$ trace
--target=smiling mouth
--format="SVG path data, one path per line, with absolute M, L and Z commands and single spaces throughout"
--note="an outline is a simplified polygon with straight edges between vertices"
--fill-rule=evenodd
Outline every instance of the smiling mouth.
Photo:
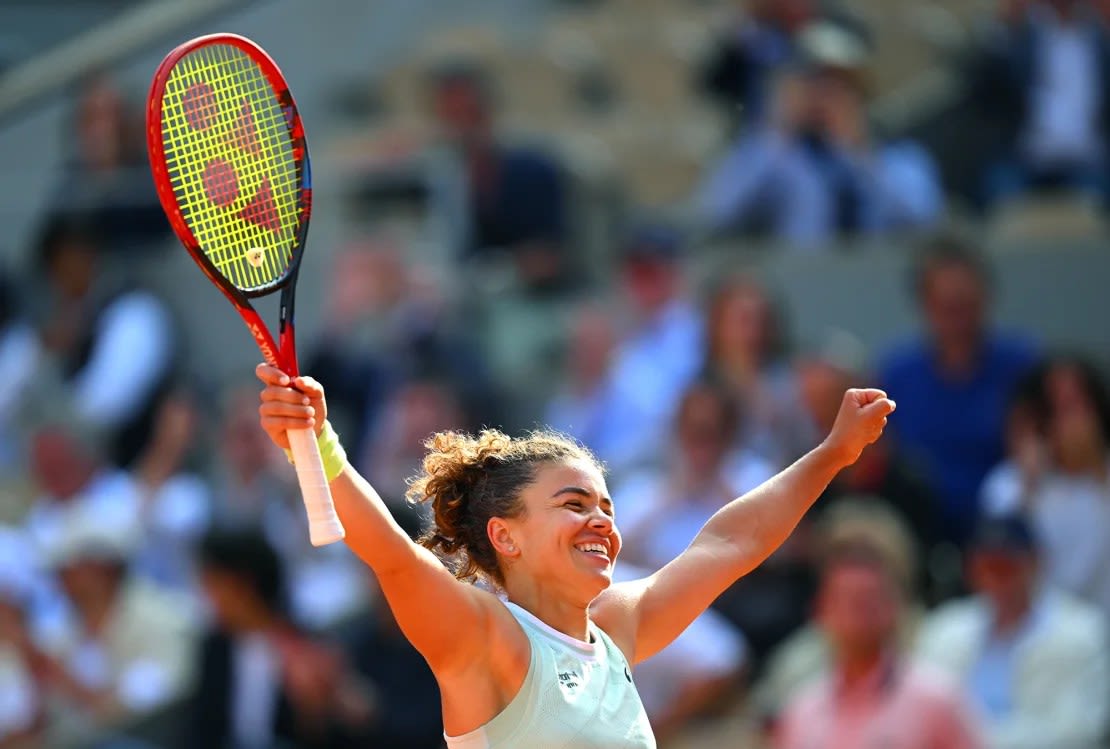
M 608 550 L 601 544 L 594 543 L 590 544 L 575 545 L 575 549 L 581 553 L 609 561 Z

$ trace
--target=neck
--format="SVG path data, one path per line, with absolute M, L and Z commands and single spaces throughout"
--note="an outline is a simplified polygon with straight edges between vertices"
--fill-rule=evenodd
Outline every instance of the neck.
M 278 634 L 282 630 L 284 622 L 267 609 L 260 608 L 244 614 L 239 630 L 242 634 L 260 633 L 266 635 Z
M 1027 595 L 1018 600 L 1003 602 L 995 602 L 994 607 L 993 630 L 996 635 L 1006 635 L 1014 632 L 1027 617 L 1032 605 L 1031 596 Z
M 881 646 L 859 651 L 849 654 L 844 654 L 841 659 L 839 669 L 844 684 L 849 688 L 872 675 L 879 666 L 884 656 L 884 650 Z
M 545 593 L 535 585 L 506 580 L 505 588 L 510 601 L 524 609 L 549 626 L 560 632 L 583 642 L 589 642 L 589 629 L 588 601 L 584 604 L 571 602 L 563 598 Z
M 115 603 L 115 590 L 110 594 L 90 596 L 82 602 L 80 615 L 85 629 L 90 635 L 99 636 L 106 627 Z
M 1105 446 L 1100 444 L 1087 450 L 1076 451 L 1060 456 L 1059 461 L 1060 468 L 1066 473 L 1075 475 L 1088 474 L 1097 478 L 1104 478 L 1107 470 L 1107 455 Z
M 980 340 L 976 338 L 963 341 L 940 343 L 936 346 L 938 364 L 941 370 L 947 374 L 961 376 L 971 373 L 977 363 L 980 346 Z

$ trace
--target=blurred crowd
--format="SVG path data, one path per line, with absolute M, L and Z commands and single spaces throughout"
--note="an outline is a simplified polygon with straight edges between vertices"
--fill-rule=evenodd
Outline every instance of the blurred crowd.
M 612 244 L 612 268 L 594 278 L 573 246 L 575 207 L 565 165 L 554 151 L 501 138 L 490 72 L 461 60 L 429 72 L 427 102 L 435 133 L 411 158 L 449 155 L 452 179 L 434 179 L 435 205 L 455 242 L 439 267 L 417 260 L 402 234 L 370 232 L 332 252 L 319 333 L 303 344 L 302 369 L 320 379 L 349 456 L 415 536 L 428 520 L 402 500 L 431 432 L 494 425 L 516 432 L 543 423 L 577 437 L 605 462 L 625 546 L 617 578 L 645 575 L 681 552 L 717 507 L 759 484 L 821 442 L 848 386 L 879 385 L 899 403 L 885 436 L 833 482 L 785 547 L 730 589 L 670 647 L 638 668 L 636 679 L 662 747 L 1092 749 L 1103 745 L 1110 709 L 1110 388 L 1094 359 L 994 324 L 995 275 L 980 246 L 946 227 L 947 186 L 925 145 L 879 132 L 868 117 L 875 39 L 859 19 L 811 0 L 749 0 L 690 84 L 722 105 L 733 124 L 680 221 L 646 220 L 631 210 Z M 402 637 L 369 572 L 341 545 L 312 549 L 292 467 L 257 426 L 257 383 L 212 381 L 188 357 L 180 318 L 137 270 L 174 244 L 148 179 L 137 111 L 106 75 L 95 75 L 74 100 L 73 152 L 25 264 L 0 277 L 0 623 L 0 747 L 434 748 L 443 745 L 437 687 L 421 658 Z M 1106 197 L 1110 52 L 1105 2 L 1004 0 L 967 57 L 965 74 L 998 152 L 985 154 L 976 197 L 983 209 L 1035 189 Z M 720 273 L 705 287 L 689 273 L 705 234 L 771 235 L 804 252 L 831 252 L 839 238 L 917 236 L 909 286 L 922 325 L 889 350 L 870 351 L 851 331 L 833 328 L 800 342 L 776 288 L 754 273 Z M 511 307 L 486 293 L 495 274 L 513 289 Z

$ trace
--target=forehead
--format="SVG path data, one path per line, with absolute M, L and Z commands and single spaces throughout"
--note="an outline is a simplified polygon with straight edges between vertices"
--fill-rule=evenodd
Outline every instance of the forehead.
M 608 497 L 608 489 L 603 475 L 597 466 L 586 460 L 573 459 L 543 465 L 537 470 L 535 480 L 524 492 L 525 497 L 538 497 L 544 500 L 548 499 L 559 490 L 568 486 L 580 487 L 598 497 Z
M 890 586 L 887 576 L 878 566 L 872 564 L 852 561 L 843 561 L 835 564 L 825 572 L 824 583 L 827 591 L 836 593 L 865 592 L 870 594 L 886 592 Z
M 965 262 L 961 260 L 942 260 L 934 263 L 931 267 L 927 267 L 923 277 L 925 291 L 930 291 L 938 289 L 949 289 L 954 287 L 982 289 L 985 282 L 979 269 L 969 262 Z

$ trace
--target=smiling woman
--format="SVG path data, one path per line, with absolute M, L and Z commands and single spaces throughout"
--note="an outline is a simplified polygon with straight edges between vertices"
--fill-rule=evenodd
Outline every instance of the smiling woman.
M 470 436 L 446 431 L 430 438 L 422 474 L 410 485 L 409 498 L 432 505 L 435 525 L 419 544 L 413 543 L 392 518 L 376 491 L 349 465 L 329 425 L 323 390 L 312 378 L 290 378 L 272 366 L 260 365 L 262 426 L 280 447 L 288 446 L 287 430 L 315 427 L 336 508 L 347 531 L 346 543 L 373 569 L 401 630 L 428 662 L 440 686 L 444 724 L 450 749 L 496 749 L 525 746 L 535 749 L 653 749 L 656 744 L 630 668 L 667 646 L 734 581 L 752 570 L 780 546 L 833 477 L 879 437 L 895 405 L 879 390 L 848 390 L 831 432 L 822 444 L 774 478 L 718 510 L 684 552 L 648 578 L 614 584 L 611 575 L 622 544 L 601 466 L 586 448 L 556 434 L 540 431 L 517 439 L 493 430 Z M 465 584 L 480 579 L 487 585 Z

